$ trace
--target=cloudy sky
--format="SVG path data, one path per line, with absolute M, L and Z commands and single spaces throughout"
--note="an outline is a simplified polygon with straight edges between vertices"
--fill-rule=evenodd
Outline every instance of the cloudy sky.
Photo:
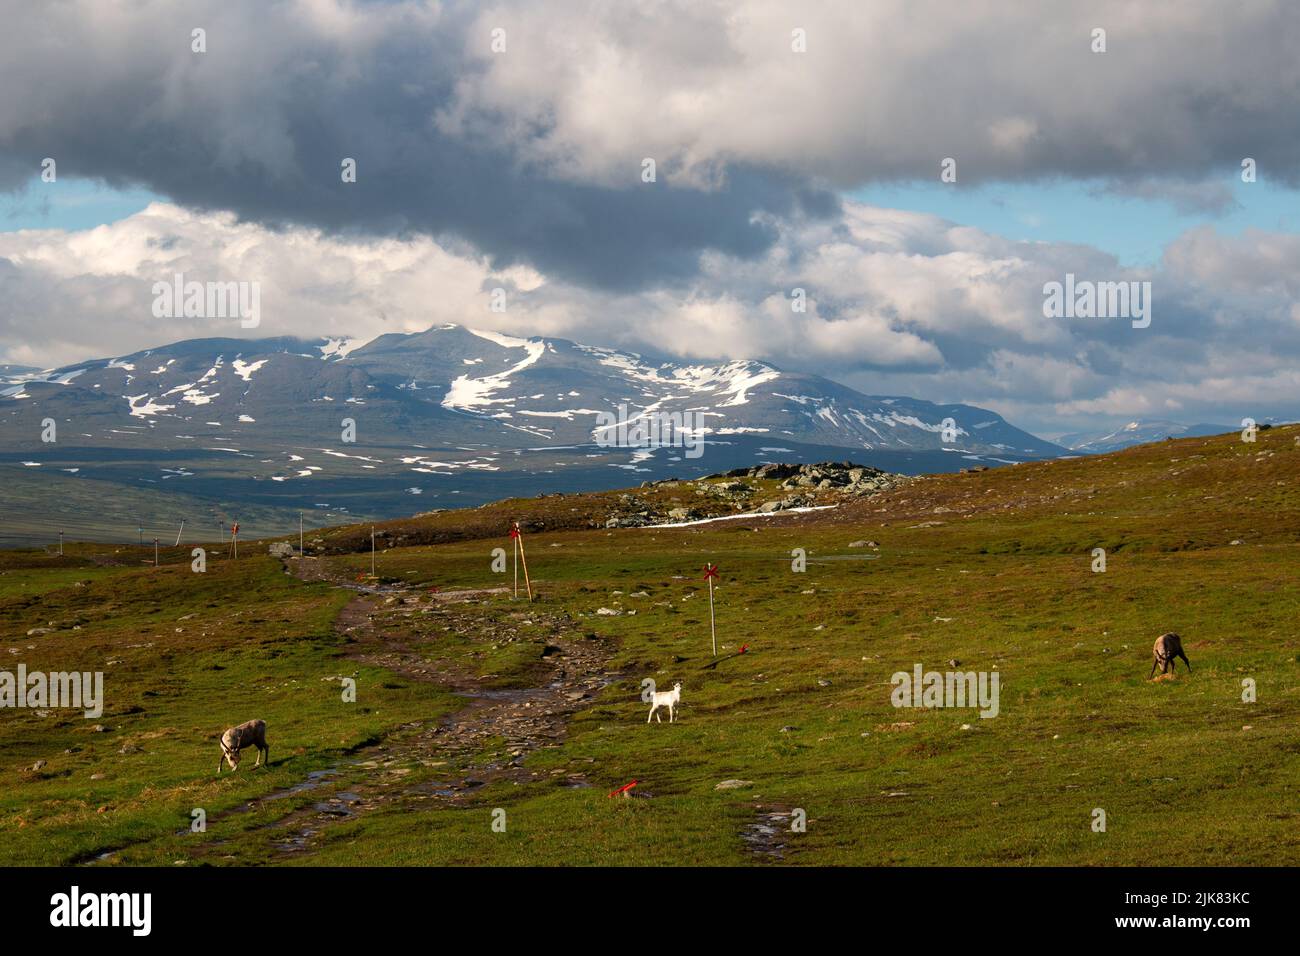
M 669 358 L 756 358 L 827 375 L 867 392 L 982 404 L 1043 435 L 1158 418 L 1188 423 L 1300 418 L 1300 6 L 1280 2 L 1072 3 L 779 0 L 388 2 L 381 0 L 63 0 L 10 7 L 0 37 L 0 363 L 48 367 L 194 337 L 346 334 L 365 337 L 446 322 L 623 347 Z M 259 281 L 263 323 L 153 318 L 151 286 L 181 271 L 190 279 Z M 1085 281 L 1150 281 L 1152 325 L 1140 330 L 1125 319 L 1045 318 L 1043 286 L 1070 273 Z M 507 312 L 490 311 L 491 289 L 508 289 Z M 807 290 L 807 312 L 791 311 L 793 289 Z M 357 182 L 342 182 L 342 159 L 356 160 Z M 956 182 L 941 182 L 941 164 L 955 160 Z M 54 182 L 40 176 L 45 158 L 57 163 Z M 1244 159 L 1254 160 L 1255 182 L 1242 181 Z M 194 51 L 194 29 L 205 30 L 206 52 Z

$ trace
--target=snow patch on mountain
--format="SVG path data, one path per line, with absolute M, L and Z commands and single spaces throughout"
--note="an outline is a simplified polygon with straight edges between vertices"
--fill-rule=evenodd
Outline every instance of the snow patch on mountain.
M 268 359 L 263 359 L 250 363 L 246 363 L 237 357 L 232 364 L 232 368 L 237 376 L 246 382 L 250 381 L 252 375 L 269 361 Z
M 476 411 L 495 404 L 514 404 L 515 398 L 493 399 L 493 394 L 510 386 L 510 377 L 539 361 L 546 352 L 546 343 L 541 340 L 525 340 L 490 332 L 467 330 L 478 336 L 510 349 L 524 349 L 527 353 L 525 357 L 514 365 L 502 372 L 477 378 L 462 374 L 452 382 L 441 404 L 447 408 L 462 411 Z

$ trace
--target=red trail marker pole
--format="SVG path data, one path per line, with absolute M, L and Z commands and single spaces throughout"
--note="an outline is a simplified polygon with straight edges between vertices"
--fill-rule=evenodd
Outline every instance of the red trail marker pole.
M 523 566 L 524 573 L 529 602 L 531 603 L 533 599 L 530 580 L 526 562 L 526 555 L 522 540 L 522 535 L 517 521 L 515 523 L 511 533 L 516 539 L 518 545 L 519 553 Z
M 518 570 L 520 543 L 519 545 L 520 533 L 516 527 L 510 528 L 510 535 L 512 542 L 514 578 L 512 601 L 517 599 L 518 581 Z
M 706 563 L 704 568 L 705 578 L 709 585 L 710 607 L 710 620 L 712 643 L 712 652 L 715 659 L 717 655 L 715 617 L 714 606 L 714 594 L 713 579 L 718 577 L 718 570 L 716 565 Z

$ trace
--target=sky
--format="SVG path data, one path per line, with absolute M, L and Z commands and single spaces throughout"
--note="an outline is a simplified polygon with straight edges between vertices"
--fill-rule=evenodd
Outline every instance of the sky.
M 1022 3 L 828 0 L 812 5 L 776 0 L 427 2 L 74 0 L 17 8 L 0 37 L 0 363 L 51 367 L 201 336 L 373 335 L 453 322 L 520 335 L 546 335 L 688 360 L 751 358 L 830 377 L 868 393 L 982 405 L 1047 438 L 1068 431 L 1105 432 L 1136 418 L 1193 423 L 1300 418 L 1300 121 L 1300 8 L 1276 2 L 1059 2 L 1030 15 Z M 259 282 L 263 324 L 242 330 L 237 321 L 155 319 L 151 286 L 179 272 L 199 280 Z M 1129 316 L 1046 316 L 1046 287 L 1069 276 L 1093 282 L 1150 283 L 1150 325 L 1135 327 Z M 508 291 L 505 313 L 490 310 L 495 288 Z M 356 160 L 355 183 L 340 176 L 344 159 Z

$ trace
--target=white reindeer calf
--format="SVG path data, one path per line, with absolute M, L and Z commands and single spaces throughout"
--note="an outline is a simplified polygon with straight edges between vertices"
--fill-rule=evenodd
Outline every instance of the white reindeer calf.
M 662 722 L 660 717 L 656 716 L 656 710 L 662 706 L 666 706 L 670 713 L 670 723 L 674 722 L 675 707 L 680 701 L 682 685 L 678 682 L 674 684 L 673 690 L 668 692 L 654 692 L 652 696 L 652 706 L 646 722 L 650 724 L 650 718 L 654 717 L 658 722 Z
M 216 773 L 220 774 L 223 759 L 230 764 L 232 772 L 237 771 L 240 759 L 240 750 L 254 745 L 258 751 L 258 757 L 254 765 L 254 769 L 262 764 L 264 754 L 269 766 L 269 747 L 266 741 L 266 722 L 257 718 L 227 730 L 222 735 L 220 743 L 222 752 Z

